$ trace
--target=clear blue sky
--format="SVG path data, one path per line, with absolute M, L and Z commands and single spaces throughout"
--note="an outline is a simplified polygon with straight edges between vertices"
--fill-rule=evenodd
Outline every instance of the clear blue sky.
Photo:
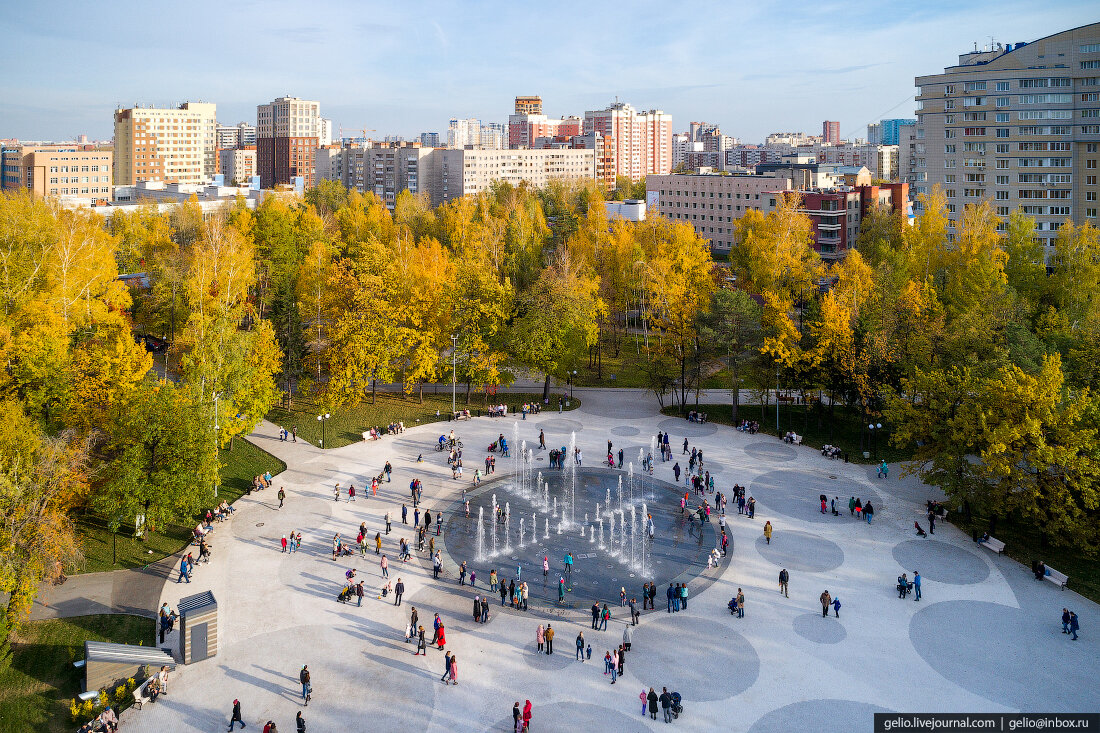
M 541 94 L 547 115 L 579 114 L 606 106 L 616 95 L 638 108 L 660 108 L 673 115 L 678 131 L 694 119 L 720 123 L 724 132 L 754 143 L 773 130 L 820 132 L 821 119 L 840 119 L 842 136 L 864 136 L 867 121 L 912 115 L 913 76 L 941 71 L 975 43 L 1027 41 L 1098 20 L 1100 9 L 1094 2 L 1070 0 L 1041 3 L 1016 1 L 755 3 L 727 2 L 536 3 L 523 1 L 377 2 L 242 0 L 176 2 L 112 0 L 102 3 L 3 0 L 0 16 L 0 137 L 67 140 L 82 132 L 97 140 L 111 137 L 114 107 L 198 100 L 217 102 L 220 122 L 255 121 L 255 105 L 285 94 L 321 101 L 322 114 L 345 128 L 375 128 L 375 136 L 445 130 L 451 116 L 505 122 L 516 94 Z

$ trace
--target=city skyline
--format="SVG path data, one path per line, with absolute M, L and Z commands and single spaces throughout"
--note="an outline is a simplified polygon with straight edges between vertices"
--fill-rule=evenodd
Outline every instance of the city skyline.
M 90 15 L 74 2 L 57 2 L 10 8 L 0 22 L 6 40 L 0 50 L 5 69 L 2 137 L 63 140 L 85 133 L 92 139 L 109 139 L 114 107 L 141 104 L 164 106 L 190 101 L 215 102 L 220 123 L 255 122 L 256 105 L 285 94 L 320 101 L 322 114 L 349 135 L 362 128 L 412 139 L 421 132 L 445 132 L 449 118 L 476 117 L 487 121 L 506 122 L 515 95 L 540 94 L 547 116 L 558 117 L 603 108 L 617 97 L 639 109 L 659 108 L 672 115 L 677 131 L 694 119 L 720 123 L 725 133 L 758 143 L 769 132 L 787 130 L 819 131 L 822 119 L 840 120 L 841 138 L 864 137 L 867 123 L 886 117 L 913 117 L 913 77 L 951 65 L 958 54 L 987 43 L 1028 41 L 1088 22 L 1085 3 L 1069 0 L 1048 6 L 1038 24 L 1022 3 L 975 2 L 961 9 L 938 2 L 855 19 L 845 3 L 827 3 L 803 10 L 793 20 L 780 8 L 739 9 L 720 4 L 693 6 L 693 14 L 673 15 L 675 33 L 658 3 L 642 3 L 629 17 L 614 9 L 591 8 L 583 20 L 569 14 L 539 16 L 537 38 L 528 33 L 532 20 L 525 10 L 493 2 L 477 3 L 475 13 L 432 2 L 370 8 L 323 0 L 304 13 L 285 3 L 245 2 L 226 7 L 203 2 L 161 8 L 155 28 L 137 3 L 121 2 Z M 730 28 L 727 38 L 714 39 L 714 28 Z M 605 30 L 603 39 L 576 28 Z

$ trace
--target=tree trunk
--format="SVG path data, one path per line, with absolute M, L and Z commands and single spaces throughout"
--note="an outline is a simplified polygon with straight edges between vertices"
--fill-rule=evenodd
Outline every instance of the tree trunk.
M 551 377 L 549 373 L 546 373 L 545 378 L 543 392 L 543 398 L 544 402 L 548 399 L 549 395 L 550 385 L 550 381 Z
M 738 421 L 739 395 L 739 382 L 737 369 L 733 369 L 731 362 L 731 374 L 733 381 L 731 392 L 732 421 L 734 426 L 736 426 Z
M 372 378 L 371 382 L 372 396 L 372 402 L 371 400 L 372 406 L 376 401 L 376 379 Z

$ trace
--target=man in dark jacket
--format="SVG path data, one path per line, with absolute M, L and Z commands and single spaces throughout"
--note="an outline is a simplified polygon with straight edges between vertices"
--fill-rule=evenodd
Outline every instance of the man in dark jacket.
M 592 617 L 591 624 L 591 628 L 596 630 L 599 622 L 600 606 L 598 602 L 596 602 L 592 605 L 591 610 Z
M 672 720 L 671 715 L 671 710 L 672 698 L 666 687 L 662 687 L 663 691 L 659 698 L 664 714 L 664 721 L 669 724 Z
M 394 606 L 398 606 L 401 605 L 401 598 L 404 592 L 405 588 L 401 578 L 399 577 L 396 584 L 394 588 L 395 598 Z
M 779 584 L 780 590 L 785 596 L 789 598 L 788 590 L 789 574 L 785 568 L 779 572 Z
M 300 672 L 300 681 L 302 685 L 302 693 L 305 704 L 307 707 L 311 697 L 311 676 L 307 665 L 305 665 Z
M 1062 633 L 1069 634 L 1069 625 L 1071 618 L 1070 614 L 1067 608 L 1063 608 L 1063 612 L 1061 618 L 1063 629 Z

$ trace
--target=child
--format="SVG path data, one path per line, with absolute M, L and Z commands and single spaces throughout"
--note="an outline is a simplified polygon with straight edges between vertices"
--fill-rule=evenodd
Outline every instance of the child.
M 592 647 L 590 643 L 589 643 L 586 650 L 587 659 L 590 660 L 592 655 Z

